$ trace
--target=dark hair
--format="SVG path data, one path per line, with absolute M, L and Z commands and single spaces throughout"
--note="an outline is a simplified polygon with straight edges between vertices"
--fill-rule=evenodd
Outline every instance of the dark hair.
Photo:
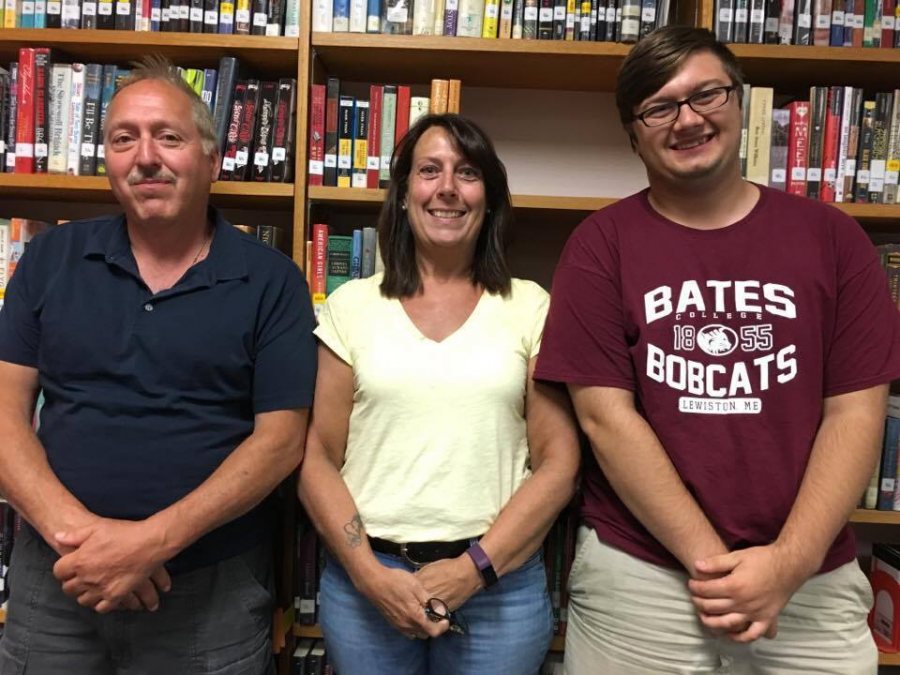
M 384 276 L 380 286 L 382 295 L 396 298 L 413 296 L 421 290 L 421 280 L 416 261 L 415 240 L 406 212 L 402 207 L 407 195 L 414 150 L 422 135 L 431 127 L 440 127 L 449 135 L 459 152 L 480 171 L 485 186 L 486 212 L 476 244 L 471 271 L 472 282 L 483 286 L 487 292 L 508 295 L 511 288 L 511 276 L 505 256 L 513 215 L 505 168 L 487 135 L 474 122 L 455 114 L 431 114 L 423 117 L 414 124 L 400 141 L 392 156 L 390 172 L 390 185 L 378 219 L 379 245 L 384 264 Z
M 635 120 L 634 111 L 637 106 L 664 86 L 677 72 L 688 57 L 699 51 L 708 51 L 719 58 L 728 77 L 737 88 L 737 95 L 740 100 L 744 78 L 739 64 L 734 54 L 707 29 L 680 25 L 670 25 L 654 31 L 639 41 L 624 59 L 617 76 L 616 93 L 616 103 L 622 123 L 631 137 L 630 124 Z

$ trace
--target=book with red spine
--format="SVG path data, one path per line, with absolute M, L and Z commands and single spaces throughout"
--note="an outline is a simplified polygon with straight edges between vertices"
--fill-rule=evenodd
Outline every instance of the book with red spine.
M 396 115 L 394 145 L 395 149 L 409 129 L 409 121 L 411 94 L 410 86 L 405 85 L 397 85 Z
M 895 36 L 898 28 L 896 16 L 897 8 L 896 0 L 882 0 L 881 35 L 880 47 L 885 48 L 896 48 Z
M 320 84 L 311 84 L 310 89 L 310 112 L 309 135 L 308 185 L 323 186 L 324 172 L 325 138 L 325 121 L 326 87 Z
M 383 85 L 372 84 L 369 90 L 369 99 L 370 103 L 367 148 L 368 157 L 367 159 L 366 188 L 375 189 L 379 188 L 381 126 L 383 91 Z
M 34 173 L 34 127 L 35 123 L 34 112 L 35 99 L 34 94 L 34 71 L 35 49 L 24 47 L 19 49 L 18 70 L 16 97 L 15 173 Z
M 831 86 L 828 90 L 827 97 L 822 160 L 822 179 L 820 187 L 819 200 L 825 202 L 835 202 L 835 185 L 837 177 L 838 153 L 840 144 L 841 118 L 843 110 L 843 102 L 844 88 L 840 86 Z
M 238 140 L 242 117 L 244 103 L 246 96 L 247 82 L 242 80 L 235 83 L 230 118 L 228 123 L 222 160 L 222 165 L 218 180 L 228 181 L 233 179 L 236 154 L 238 150 Z
M 328 225 L 316 222 L 313 226 L 312 239 L 312 253 L 310 283 L 310 287 L 314 311 L 317 316 L 326 299 L 327 260 Z
M 809 135 L 809 127 L 810 107 L 808 101 L 794 101 L 789 106 L 791 117 L 788 138 L 787 192 L 802 196 L 806 196 L 807 187 L 806 182 L 807 155 Z

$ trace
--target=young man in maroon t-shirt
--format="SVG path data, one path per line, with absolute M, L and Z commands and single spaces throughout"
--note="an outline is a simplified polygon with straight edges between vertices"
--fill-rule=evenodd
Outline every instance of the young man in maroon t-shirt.
M 879 455 L 888 383 L 900 375 L 900 315 L 891 303 L 877 254 L 858 224 L 835 208 L 743 181 L 739 161 L 742 77 L 735 57 L 706 30 L 680 26 L 662 29 L 641 40 L 622 64 L 616 94 L 621 119 L 647 171 L 650 188 L 592 215 L 571 235 L 556 273 L 536 378 L 567 383 L 596 460 L 585 467 L 583 526 L 572 571 L 566 656 L 567 674 L 747 673 L 808 672 L 848 675 L 876 672 L 878 656 L 865 622 L 872 593 L 855 560 L 855 542 L 845 524 L 870 477 Z

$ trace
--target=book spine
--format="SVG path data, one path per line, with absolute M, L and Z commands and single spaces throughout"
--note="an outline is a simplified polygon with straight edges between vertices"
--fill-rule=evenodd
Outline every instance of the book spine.
M 810 126 L 807 167 L 807 196 L 813 199 L 819 199 L 822 179 L 822 169 L 823 163 L 822 158 L 824 142 L 824 130 L 827 112 L 827 102 L 828 88 L 816 86 L 810 89 Z
M 278 83 L 275 124 L 272 152 L 272 161 L 269 179 L 274 182 L 290 182 L 293 178 L 293 164 L 295 139 L 297 84 L 293 78 L 281 78 Z
M 748 39 L 749 15 L 749 0 L 734 0 L 734 15 L 733 42 L 738 43 L 746 43 Z
M 813 0 L 813 30 L 812 43 L 817 46 L 829 46 L 831 35 L 832 0 Z
M 847 150 L 846 154 L 844 188 L 844 202 L 855 202 L 856 171 L 862 113 L 862 90 L 858 88 L 853 88 L 852 92 Z
M 231 180 L 242 181 L 247 180 L 255 134 L 257 116 L 260 100 L 260 82 L 255 79 L 247 79 L 246 84 L 246 92 L 238 135 L 238 147 L 235 156 L 235 165 Z
M 283 32 L 282 27 L 285 21 L 286 5 L 285 0 L 269 0 L 269 6 L 267 16 L 267 24 L 265 28 L 265 35 L 270 36 L 280 36 Z
M 46 28 L 62 28 L 62 4 L 61 0 L 47 0 L 46 5 Z
M 500 0 L 485 0 L 484 9 L 484 18 L 482 24 L 482 28 L 481 37 L 485 38 L 494 39 L 498 37 L 498 33 L 500 14 Z
M 49 97 L 48 90 L 50 62 L 50 48 L 35 48 L 34 54 L 34 173 L 48 173 L 48 113 Z
M 17 114 L 15 144 L 15 173 L 34 173 L 34 83 L 34 48 L 19 48 L 17 94 Z
M 49 93 L 49 100 L 50 112 L 48 116 L 50 123 L 48 138 L 48 172 L 52 174 L 65 174 L 68 149 L 68 134 L 69 100 L 71 89 L 71 77 L 72 69 L 70 64 L 52 64 L 51 69 Z
M 224 157 L 226 138 L 229 128 L 230 117 L 232 112 L 231 100 L 232 94 L 235 90 L 238 67 L 237 58 L 229 56 L 223 56 L 219 60 L 213 110 L 214 125 L 218 142 L 219 154 Z
M 231 0 L 220 0 L 218 8 L 218 34 L 234 34 L 235 5 Z
M 69 121 L 68 136 L 68 150 L 66 170 L 69 175 L 80 175 L 80 159 L 84 111 L 85 85 L 85 64 L 73 63 L 72 68 Z
M 381 15 L 382 9 L 381 4 L 381 0 L 367 0 L 367 11 L 366 32 L 371 33 L 381 33 Z M 434 32 L 437 34 L 443 34 L 436 31 Z
M 98 29 L 98 5 L 96 0 L 82 0 L 81 5 L 81 28 L 86 29 Z
M 328 225 L 320 223 L 313 224 L 312 252 L 311 291 L 313 308 L 317 316 L 326 299 L 326 275 L 327 255 Z M 313 624 L 315 615 L 313 604 L 312 613 L 312 620 Z M 304 616 L 301 612 L 301 623 Z
M 409 120 L 411 93 L 410 87 L 405 85 L 398 85 L 397 90 L 395 126 L 394 147 L 395 149 L 409 129 Z
M 265 81 L 260 84 L 259 104 L 253 150 L 253 162 L 250 171 L 250 180 L 258 182 L 268 181 L 271 176 L 271 159 L 276 113 L 277 82 L 272 81 Z
M 890 137 L 887 156 L 885 177 L 884 198 L 884 204 L 898 204 L 898 179 L 900 179 L 900 89 L 895 89 L 893 96 L 894 102 L 890 125 Z
M 779 18 L 779 29 L 778 43 L 787 45 L 792 44 L 794 32 L 793 31 L 795 7 L 795 2 L 799 2 L 803 0 L 782 0 L 781 5 L 781 14 Z
M 513 21 L 514 0 L 500 0 L 500 13 L 497 38 L 502 39 L 512 39 Z
M 443 35 L 456 35 L 456 27 L 459 22 L 459 0 L 444 0 L 444 26 Z
M 97 4 L 97 28 L 103 30 L 111 30 L 115 29 L 115 4 L 113 0 L 100 0 Z
M 189 33 L 203 33 L 205 17 L 204 18 L 205 0 L 190 0 L 189 9 L 189 15 L 188 19 L 189 23 Z
M 218 32 L 219 20 L 219 4 L 218 0 L 205 0 L 203 7 L 203 32 L 213 34 Z
M 553 0 L 552 40 L 564 40 L 566 31 L 566 22 L 567 0 Z
M 787 191 L 793 194 L 806 196 L 806 178 L 807 154 L 809 131 L 809 102 L 803 101 L 796 101 L 790 105 L 791 119 L 789 131 L 789 149 L 788 154 Z
M 869 182 L 869 190 L 868 199 L 869 203 L 884 203 L 884 186 L 890 127 L 890 120 L 893 103 L 893 95 L 888 92 L 877 92 L 876 97 L 876 110 L 873 122 L 873 135 Z
M 352 181 L 352 160 L 353 126 L 354 97 L 346 95 L 341 95 L 339 100 L 338 119 L 338 153 L 337 176 L 337 187 L 351 187 Z
M 337 186 L 338 128 L 338 112 L 340 96 L 340 81 L 336 78 L 328 78 L 326 89 L 325 145 L 324 169 L 324 186 Z
M 832 7 L 831 21 L 829 35 L 829 46 L 843 46 L 843 41 L 845 16 L 844 11 L 844 2 L 841 0 L 834 0 Z
M 99 128 L 99 116 L 102 74 L 102 67 L 98 64 L 86 64 L 85 69 L 84 102 L 82 125 L 82 139 L 81 143 L 79 175 L 93 176 L 96 171 L 96 146 Z
M 300 33 L 300 0 L 284 0 L 284 12 L 285 14 L 283 35 L 287 37 L 298 37 Z
M 9 75 L 9 103 L 7 115 L 8 127 L 6 130 L 6 153 L 4 167 L 4 172 L 10 173 L 15 171 L 15 166 L 16 156 L 15 151 L 16 141 L 18 109 L 18 63 L 14 62 L 10 64 Z
M 251 13 L 250 0 L 236 0 L 234 14 L 234 34 L 243 35 L 250 35 Z
M 324 171 L 325 141 L 325 109 L 326 89 L 324 85 L 312 84 L 310 88 L 310 112 L 309 135 L 308 185 L 323 185 Z
M 349 32 L 350 6 L 350 0 L 334 0 L 331 32 Z
M 97 175 L 107 175 L 106 169 L 104 139 L 106 118 L 109 105 L 116 88 L 117 68 L 115 65 L 104 65 L 102 68 L 102 75 L 99 132 L 97 140 L 97 150 L 96 155 L 97 159 L 96 172 Z
M 770 175 L 769 164 L 771 136 L 771 127 L 774 92 L 772 88 L 764 87 L 752 87 L 750 101 L 750 115 L 748 127 L 747 174 L 747 180 L 767 186 Z
M 836 202 L 836 190 L 838 155 L 840 140 L 840 123 L 843 106 L 843 87 L 834 86 L 827 89 L 827 100 L 822 159 L 822 179 L 820 191 L 820 200 L 826 202 Z
M 772 114 L 772 133 L 769 166 L 770 170 L 769 186 L 775 189 L 785 191 L 787 184 L 787 170 L 788 138 L 790 122 L 790 111 L 786 109 L 773 109 Z
M 351 262 L 350 273 L 350 277 L 354 279 L 360 278 L 361 274 L 362 242 L 362 229 L 354 229 L 352 235 Z
M 812 34 L 812 0 L 795 0 L 795 9 L 793 33 L 793 44 L 800 45 L 810 45 Z
M 312 11 L 312 32 L 332 32 L 333 22 L 333 2 L 330 0 L 313 0 Z
M 268 23 L 268 0 L 252 0 L 251 4 L 252 14 L 251 19 L 250 34 L 255 35 L 265 35 L 266 28 Z
M 883 48 L 891 48 L 895 47 L 896 16 L 897 6 L 896 0 L 882 0 L 881 35 L 880 46 Z
M 863 108 L 860 127 L 859 146 L 856 167 L 856 183 L 854 201 L 858 203 L 868 203 L 870 170 L 873 143 L 874 139 L 874 129 L 876 109 L 876 100 L 866 100 L 863 104 Z
M 449 98 L 449 81 L 444 79 L 433 79 L 431 82 L 430 99 L 430 114 L 443 114 L 448 112 Z M 400 102 L 398 97 L 398 112 Z
M 380 147 L 382 116 L 383 86 L 372 84 L 369 93 L 370 106 L 369 113 L 369 132 L 367 142 L 367 170 L 366 187 L 372 189 L 379 188 L 379 179 L 381 155 Z
M 236 165 L 236 158 L 239 147 L 239 137 L 244 104 L 248 84 L 244 81 L 238 81 L 235 85 L 231 99 L 231 109 L 222 158 L 222 166 L 219 176 L 219 180 L 232 180 Z
M 851 108 L 853 93 L 853 87 L 844 87 L 842 107 L 840 121 L 839 142 L 837 160 L 837 173 L 835 179 L 835 194 L 834 201 L 839 203 L 845 200 L 844 194 L 847 165 L 847 152 L 849 140 Z
M 354 105 L 352 163 L 351 186 L 355 188 L 367 188 L 368 142 L 369 116 L 369 100 L 357 99 Z
M 115 17 L 115 30 L 134 30 L 134 19 L 132 3 L 127 0 L 116 0 L 115 7 L 116 16 Z
M 482 33 L 482 25 L 485 8 L 485 0 L 459 0 L 458 21 L 456 31 L 456 36 L 469 37 L 481 37 Z M 552 13 L 551 15 L 551 27 L 552 25 Z
M 388 186 L 390 178 L 390 164 L 394 146 L 397 96 L 397 87 L 393 85 L 385 85 L 383 89 L 382 106 L 381 134 L 380 141 L 381 155 L 379 179 L 379 187 L 384 188 Z
M 203 84 L 200 96 L 202 101 L 205 103 L 211 114 L 215 113 L 214 112 L 215 95 L 218 78 L 218 72 L 214 69 L 209 68 L 204 69 Z

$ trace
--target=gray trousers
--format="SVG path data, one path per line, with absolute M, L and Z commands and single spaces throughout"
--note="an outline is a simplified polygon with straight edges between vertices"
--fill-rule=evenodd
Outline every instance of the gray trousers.
M 83 607 L 62 592 L 60 584 L 53 576 L 52 567 L 59 556 L 27 526 L 16 538 L 9 575 L 10 593 L 6 624 L 0 644 L 0 675 L 268 675 L 274 672 L 271 650 L 272 588 L 272 561 L 269 546 L 263 546 L 213 565 L 173 577 L 171 591 L 161 595 L 160 608 L 155 612 L 117 611 L 103 615 Z

